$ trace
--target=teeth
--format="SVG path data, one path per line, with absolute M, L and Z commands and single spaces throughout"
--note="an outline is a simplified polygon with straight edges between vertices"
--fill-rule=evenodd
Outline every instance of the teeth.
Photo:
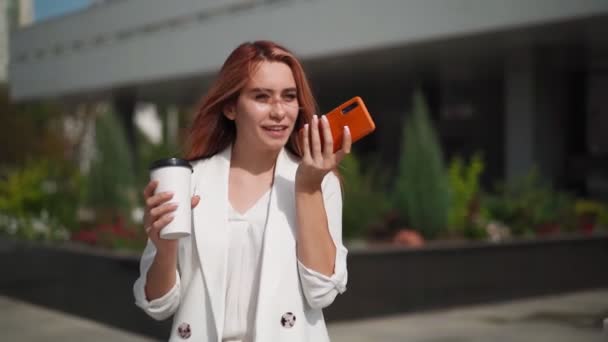
M 286 129 L 283 127 L 266 127 L 267 130 L 276 131 L 280 131 Z

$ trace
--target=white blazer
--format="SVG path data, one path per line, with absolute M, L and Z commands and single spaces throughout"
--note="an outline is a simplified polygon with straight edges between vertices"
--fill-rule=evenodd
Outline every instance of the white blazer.
M 296 258 L 297 226 L 295 200 L 295 176 L 299 161 L 283 148 L 277 159 L 263 246 L 260 281 L 254 336 L 254 341 L 265 342 L 329 341 L 322 310 L 332 303 L 337 294 L 345 291 L 347 280 L 346 257 L 348 252 L 342 243 L 342 196 L 338 178 L 332 172 L 326 176 L 322 184 L 323 197 L 331 236 L 336 246 L 336 256 L 334 274 L 325 281 L 318 281 L 324 276 L 304 267 Z M 135 303 L 156 320 L 162 320 L 174 315 L 170 341 L 221 342 L 224 324 L 226 289 L 228 202 L 228 181 L 231 153 L 230 147 L 212 157 L 194 162 L 192 191 L 202 199 L 193 212 L 193 235 L 179 240 L 177 279 L 175 287 L 160 298 L 148 302 L 144 291 L 147 273 L 157 251 L 149 240 L 142 256 L 140 266 L 140 276 L 134 285 Z M 293 323 L 286 325 L 285 318 Z

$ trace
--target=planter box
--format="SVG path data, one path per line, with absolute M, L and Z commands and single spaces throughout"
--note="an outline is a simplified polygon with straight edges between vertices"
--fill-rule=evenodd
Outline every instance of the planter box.
M 325 311 L 328 317 L 339 320 L 353 319 L 495 301 L 499 301 L 585 289 L 608 287 L 608 273 L 605 266 L 608 262 L 608 235 L 603 234 L 590 237 L 566 237 L 510 241 L 503 243 L 475 242 L 429 247 L 413 250 L 390 248 L 354 251 L 349 254 L 349 283 L 347 292 L 342 295 Z
M 374 248 L 352 249 L 349 255 L 349 283 L 347 292 L 337 298 L 335 303 L 325 311 L 328 321 L 355 319 L 492 301 L 498 301 L 584 289 L 608 287 L 608 273 L 604 270 L 608 262 L 608 235 L 507 242 L 502 244 L 474 243 L 426 247 L 414 250 L 398 248 Z M 135 306 L 131 288 L 138 274 L 138 255 L 120 254 L 76 246 L 58 247 L 33 244 L 0 239 L 0 265 L 5 276 L 0 279 L 0 294 L 9 296 L 91 319 L 134 332 L 166 340 L 170 327 L 170 320 L 156 323 Z
M 60 247 L 4 240 L 0 239 L 0 266 L 6 276 L 0 278 L 0 294 L 9 296 L 124 329 L 166 340 L 170 329 L 170 321 L 157 322 L 150 318 L 135 306 L 131 287 L 138 276 L 139 255 L 120 254 L 82 246 L 64 246 Z

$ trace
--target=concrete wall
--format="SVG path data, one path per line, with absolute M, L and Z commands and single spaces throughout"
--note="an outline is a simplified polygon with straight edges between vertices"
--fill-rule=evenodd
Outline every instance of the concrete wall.
M 21 30 L 12 37 L 10 73 L 13 98 L 23 100 L 105 90 L 114 87 L 209 73 L 217 69 L 232 49 L 242 41 L 267 38 L 287 44 L 305 59 L 380 48 L 488 31 L 506 30 L 514 27 L 588 17 L 608 12 L 608 0 L 538 0 L 532 3 L 524 0 L 503 1 L 499 0 L 375 0 L 282 0 L 272 1 L 220 0 L 210 1 L 184 0 L 168 2 L 164 0 L 127 0 L 114 2 Z

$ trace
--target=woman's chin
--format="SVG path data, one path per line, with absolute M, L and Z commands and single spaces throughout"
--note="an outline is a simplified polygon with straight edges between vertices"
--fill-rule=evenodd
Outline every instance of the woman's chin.
M 278 151 L 280 150 L 286 145 L 287 141 L 287 140 L 282 141 L 284 140 L 279 141 L 275 140 L 273 141 L 266 141 L 264 145 L 265 145 L 266 149 L 272 151 Z
M 288 143 L 289 139 L 289 135 L 285 134 L 285 135 L 278 137 L 271 136 L 265 135 L 261 137 L 261 145 L 265 146 L 266 149 L 273 150 L 279 150 L 281 149 Z

